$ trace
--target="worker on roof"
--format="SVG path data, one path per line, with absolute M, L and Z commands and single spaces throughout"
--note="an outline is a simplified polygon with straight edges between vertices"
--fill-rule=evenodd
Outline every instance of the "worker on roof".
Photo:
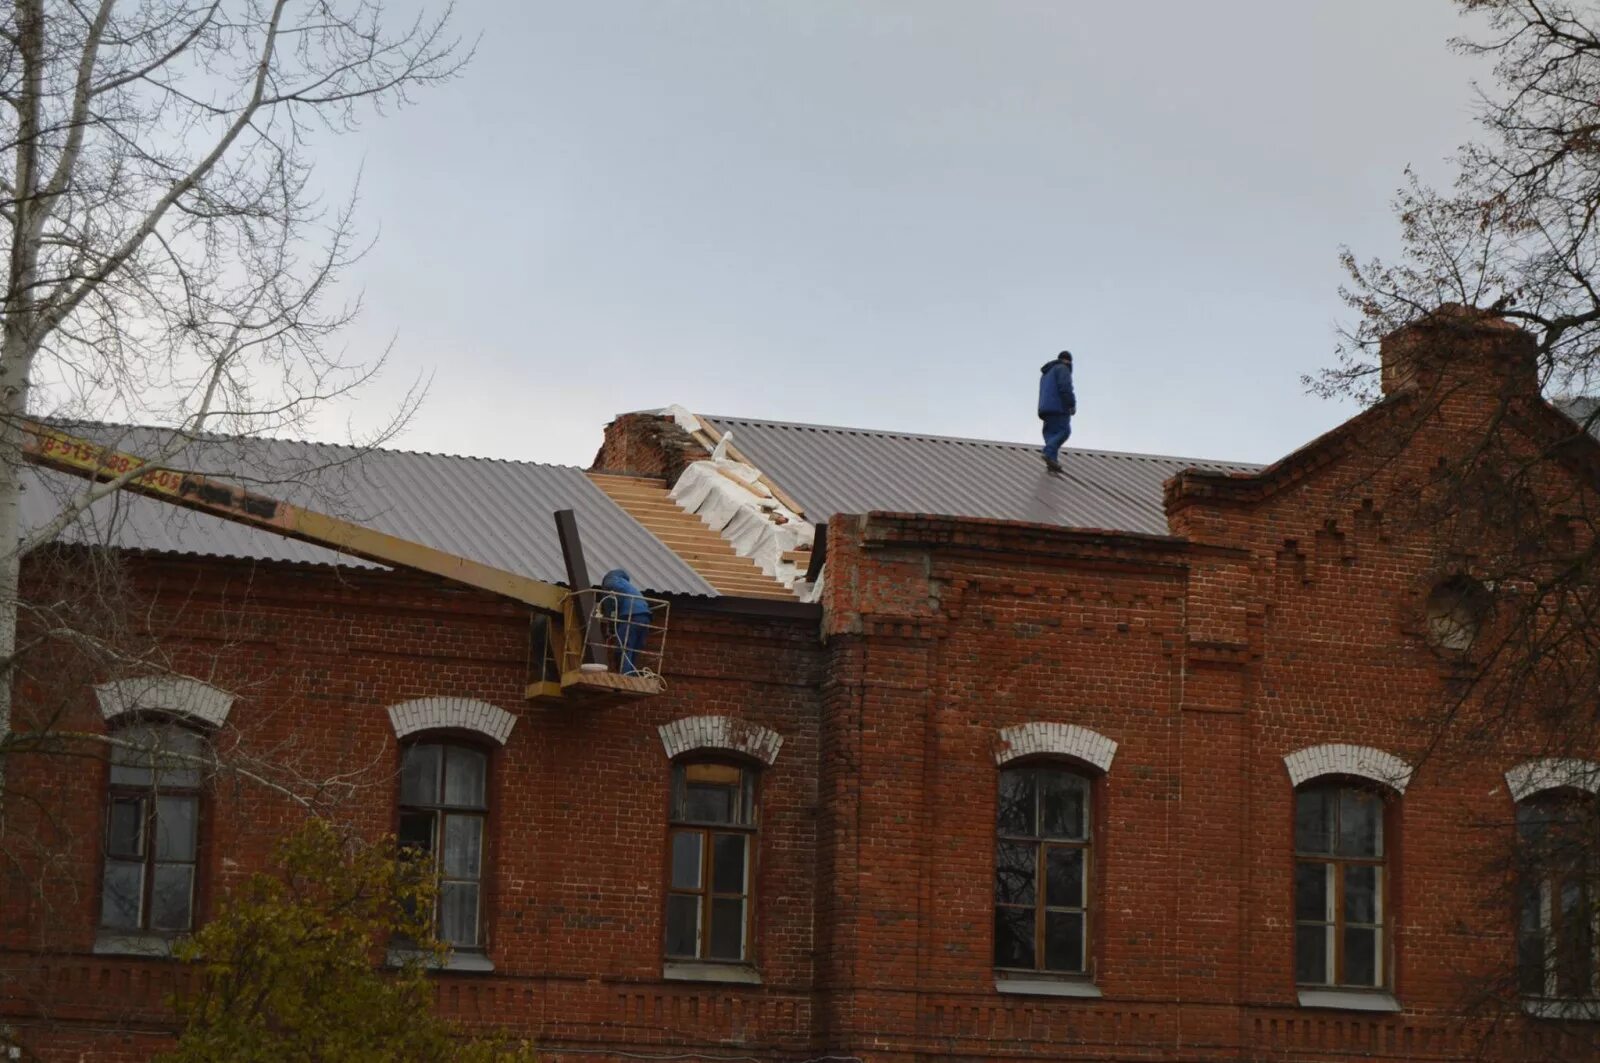
M 1037 413 L 1042 422 L 1044 445 L 1041 452 L 1049 472 L 1060 472 L 1062 468 L 1058 460 L 1060 449 L 1071 435 L 1071 419 L 1077 410 L 1072 378 L 1072 356 L 1070 351 L 1061 351 L 1056 358 L 1042 366 Z
M 652 615 L 649 605 L 625 569 L 617 568 L 607 572 L 602 581 L 601 613 L 611 622 L 618 653 L 618 670 L 623 676 L 640 675 L 639 661 L 649 634 Z

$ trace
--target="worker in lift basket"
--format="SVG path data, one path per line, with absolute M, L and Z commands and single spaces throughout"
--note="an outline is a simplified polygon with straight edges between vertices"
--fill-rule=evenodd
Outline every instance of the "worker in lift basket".
M 618 670 L 622 675 L 631 676 L 639 674 L 641 670 L 638 663 L 648 637 L 652 615 L 649 605 L 625 569 L 617 568 L 607 573 L 600 584 L 604 593 L 601 603 L 602 613 L 612 624 L 619 657 Z
M 1062 471 L 1058 459 L 1061 447 L 1071 435 L 1071 419 L 1077 410 L 1072 380 L 1072 354 L 1068 351 L 1061 351 L 1055 359 L 1042 366 L 1037 412 L 1042 422 L 1044 445 L 1041 452 L 1048 470 L 1053 473 Z

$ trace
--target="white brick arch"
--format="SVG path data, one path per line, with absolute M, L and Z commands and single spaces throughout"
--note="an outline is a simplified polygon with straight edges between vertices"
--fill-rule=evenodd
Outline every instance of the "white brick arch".
M 1119 743 L 1089 728 L 1073 724 L 1031 722 L 1000 729 L 995 753 L 996 764 L 1001 765 L 1023 757 L 1045 754 L 1071 757 L 1092 765 L 1103 772 L 1109 772 Z
M 1287 755 L 1283 759 L 1293 785 L 1297 787 L 1315 778 L 1330 775 L 1340 775 L 1361 778 L 1381 784 L 1403 795 L 1415 770 L 1405 761 L 1394 755 L 1372 747 L 1341 743 L 1331 743 L 1307 747 Z
M 1540 758 L 1524 762 L 1508 770 L 1504 775 L 1514 801 L 1521 801 L 1544 791 L 1567 788 L 1580 789 L 1590 793 L 1600 793 L 1600 763 L 1576 758 Z
M 667 755 L 671 759 L 696 750 L 724 751 L 751 757 L 769 766 L 774 763 L 782 746 L 783 737 L 775 731 L 754 723 L 728 716 L 707 715 L 683 718 L 659 727 L 658 731 Z
M 477 733 L 503 746 L 508 738 L 516 718 L 499 707 L 479 700 L 463 697 L 436 696 L 416 699 L 390 706 L 388 712 L 396 737 L 402 739 L 419 732 L 440 729 L 464 730 Z
M 103 718 L 109 722 L 129 713 L 157 712 L 198 722 L 211 727 L 220 727 L 225 723 L 235 699 L 234 695 L 193 678 L 181 676 L 144 676 L 113 681 L 97 685 L 94 690 Z

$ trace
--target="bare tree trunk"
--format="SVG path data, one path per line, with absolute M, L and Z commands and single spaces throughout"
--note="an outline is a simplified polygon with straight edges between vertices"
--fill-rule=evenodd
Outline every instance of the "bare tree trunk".
M 6 753 L 12 730 L 12 705 L 15 671 L 13 665 L 17 642 L 18 609 L 22 555 L 17 547 L 21 538 L 21 467 L 20 424 L 26 405 L 27 388 L 24 380 L 19 382 L 13 367 L 26 365 L 26 358 L 0 355 L 0 670 L 0 752 L 0 825 L 4 820 L 6 772 Z

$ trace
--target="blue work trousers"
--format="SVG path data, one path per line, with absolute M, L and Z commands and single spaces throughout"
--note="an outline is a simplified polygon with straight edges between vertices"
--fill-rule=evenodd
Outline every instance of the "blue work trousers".
M 1071 436 L 1071 414 L 1049 414 L 1042 417 L 1044 445 L 1042 451 L 1045 458 L 1051 461 L 1058 460 L 1060 448 Z
M 630 676 L 640 673 L 639 660 L 649 634 L 649 615 L 630 615 L 619 617 L 615 623 L 615 635 L 619 657 L 618 669 L 621 675 Z

